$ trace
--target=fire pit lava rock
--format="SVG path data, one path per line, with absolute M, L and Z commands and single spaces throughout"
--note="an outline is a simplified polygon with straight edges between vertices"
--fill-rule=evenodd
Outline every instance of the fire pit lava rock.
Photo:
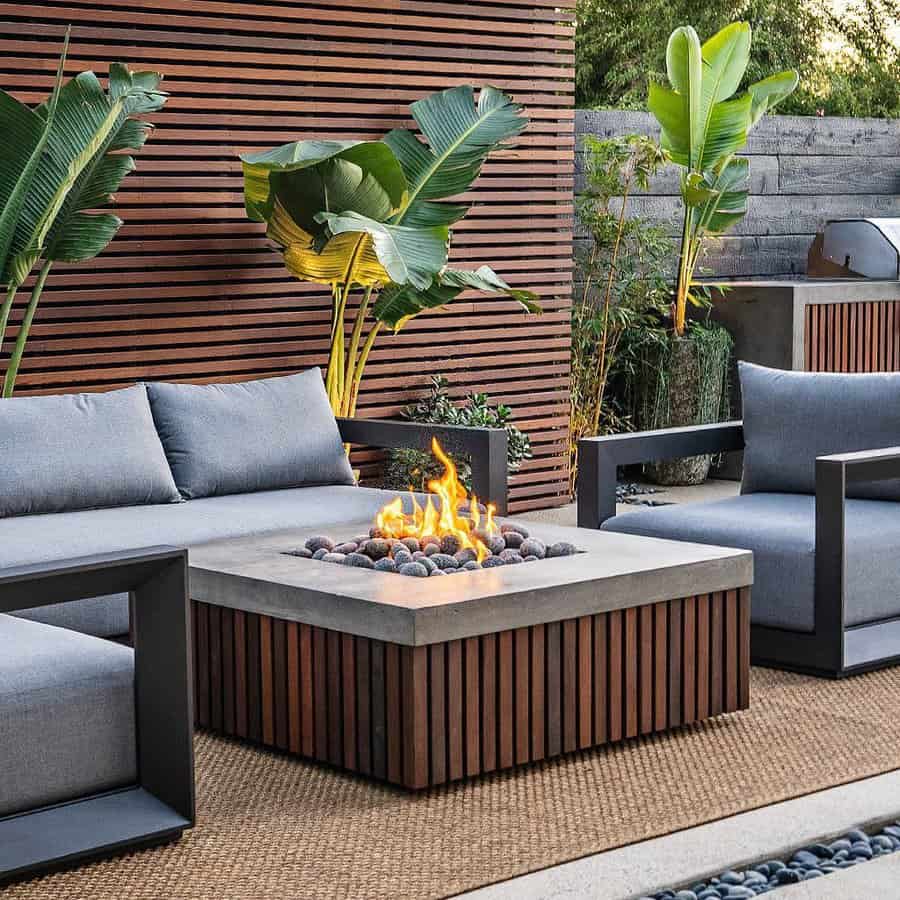
M 385 536 L 374 527 L 368 536 L 360 536 L 348 541 L 336 541 L 325 535 L 318 535 L 308 538 L 303 547 L 290 551 L 290 555 L 331 563 L 420 578 L 455 574 L 573 555 L 578 551 L 571 543 L 563 542 L 548 545 L 531 535 L 526 527 L 515 523 L 504 523 L 493 532 L 473 531 L 472 536 L 481 546 L 482 559 L 476 548 L 463 546 L 463 539 L 456 535 L 393 538 Z

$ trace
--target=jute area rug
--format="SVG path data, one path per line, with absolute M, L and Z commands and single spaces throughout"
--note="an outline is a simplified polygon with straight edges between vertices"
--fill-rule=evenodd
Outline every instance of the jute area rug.
M 15 885 L 3 892 L 3 900 L 128 900 L 132 898 L 192 900 L 316 900 L 320 898 L 436 898 L 900 767 L 900 668 L 835 682 L 764 670 L 753 670 L 751 710 L 657 737 L 577 754 L 538 766 L 413 795 L 205 733 L 196 737 L 199 825 L 176 844 Z

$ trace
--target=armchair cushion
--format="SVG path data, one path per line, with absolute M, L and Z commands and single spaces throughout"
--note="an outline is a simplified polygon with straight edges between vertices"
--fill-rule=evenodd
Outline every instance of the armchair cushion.
M 314 368 L 295 375 L 231 384 L 203 385 L 147 383 L 154 420 L 180 493 L 187 499 L 315 485 L 355 483 L 323 385 L 320 369 Z
M 176 502 L 180 499 L 154 426 L 145 388 L 141 385 L 111 392 L 11 398 L 0 402 L 0 517 Z
M 646 508 L 612 517 L 602 525 L 604 530 L 752 550 L 754 554 L 754 582 L 752 590 L 751 623 L 810 633 L 814 629 L 815 547 L 815 497 L 803 494 L 754 493 L 719 501 Z M 846 503 L 846 625 L 858 625 L 900 615 L 900 553 L 900 506 L 893 502 L 853 500 Z
M 739 366 L 743 404 L 744 452 L 742 492 L 815 493 L 815 461 L 818 456 L 855 451 L 880 449 L 900 445 L 900 373 L 867 374 L 808 373 L 771 369 L 743 362 Z M 847 491 L 851 497 L 900 501 L 900 479 L 876 483 L 856 485 Z
M 6 615 L 0 615 L 0 748 L 0 817 L 134 783 L 137 777 L 133 663 L 133 650 L 118 644 Z

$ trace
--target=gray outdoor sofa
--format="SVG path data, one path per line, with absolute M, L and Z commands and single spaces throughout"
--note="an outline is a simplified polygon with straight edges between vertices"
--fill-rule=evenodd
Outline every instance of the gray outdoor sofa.
M 506 507 L 506 433 L 501 430 L 427 425 L 398 421 L 333 418 L 317 368 L 295 375 L 227 385 L 183 385 L 150 383 L 103 394 L 22 398 L 0 403 L 0 451 L 7 462 L 0 469 L 0 568 L 163 544 L 182 546 L 294 527 L 332 526 L 371 518 L 394 494 L 356 485 L 341 441 L 378 447 L 428 447 L 434 434 L 448 447 L 472 456 L 475 493 L 493 500 L 502 514 Z M 102 637 L 120 637 L 129 633 L 127 596 L 97 598 L 19 613 L 23 617 Z
M 587 439 L 579 443 L 579 526 L 747 549 L 754 552 L 754 580 L 751 619 L 751 657 L 754 663 L 833 676 L 845 675 L 900 661 L 900 374 L 846 374 L 789 372 L 740 363 L 743 421 Z M 742 494 L 726 500 L 644 508 L 616 516 L 615 501 L 616 467 L 627 464 L 738 450 L 744 450 Z
M 42 807 L 121 788 L 149 770 L 140 757 L 141 730 L 134 711 L 135 663 L 131 648 L 105 639 L 128 637 L 135 613 L 128 582 L 100 578 L 95 570 L 105 559 L 115 566 L 152 547 L 186 547 L 208 541 L 296 527 L 332 527 L 371 518 L 394 494 L 356 485 L 343 442 L 380 447 L 428 447 L 434 434 L 451 450 L 472 457 L 474 488 L 506 512 L 506 431 L 375 420 L 334 419 L 318 368 L 294 375 L 228 385 L 143 384 L 106 393 L 17 398 L 0 401 L 0 606 L 0 617 L 0 721 L 13 727 L 0 727 L 0 828 L 23 828 L 21 816 Z M 186 784 L 176 805 L 189 822 Z M 111 592 L 90 593 L 90 585 L 122 585 Z M 52 600 L 47 581 L 21 582 L 41 575 L 55 580 Z M 64 602 L 66 578 L 76 600 Z M 4 874 L 4 848 L 0 846 L 0 882 Z M 85 564 L 91 578 L 64 574 L 81 571 Z

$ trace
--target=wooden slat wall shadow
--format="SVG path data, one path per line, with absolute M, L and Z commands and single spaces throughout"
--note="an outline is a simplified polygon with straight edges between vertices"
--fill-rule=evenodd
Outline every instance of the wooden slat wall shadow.
M 196 724 L 293 752 L 319 761 L 412 788 L 422 788 L 674 727 L 749 706 L 749 587 L 421 647 L 407 647 L 246 613 L 223 614 L 218 608 L 194 601 Z M 260 650 L 252 646 L 251 633 L 260 636 Z
M 834 372 L 855 373 L 900 371 L 900 301 L 852 302 L 829 304 L 810 304 L 805 307 L 804 338 L 806 370 L 812 372 Z
M 573 171 L 573 0 L 475 0 L 464 4 L 447 0 L 265 0 L 252 4 L 221 0 L 145 0 L 138 17 L 127 0 L 73 0 L 43 4 L 0 1 L 0 86 L 26 102 L 36 103 L 49 92 L 65 26 L 73 24 L 67 73 L 91 67 L 103 76 L 111 60 L 160 71 L 171 97 L 165 109 L 151 118 L 157 127 L 118 194 L 116 212 L 126 221 L 117 238 L 95 262 L 54 267 L 41 303 L 20 378 L 22 393 L 99 390 L 143 380 L 221 381 L 289 373 L 326 360 L 330 300 L 326 292 L 294 281 L 244 211 L 238 153 L 303 138 L 374 138 L 408 121 L 408 103 L 428 93 L 462 83 L 495 84 L 527 106 L 532 122 L 516 145 L 494 156 L 468 198 L 476 205 L 458 231 L 451 257 L 457 262 L 493 265 L 511 284 L 536 289 L 546 310 L 542 317 L 526 317 L 510 301 L 466 295 L 450 315 L 425 315 L 396 336 L 383 336 L 371 357 L 360 414 L 387 417 L 423 393 L 429 374 L 446 373 L 457 398 L 478 390 L 514 407 L 517 423 L 531 435 L 535 454 L 511 480 L 511 511 L 565 503 L 566 482 Z M 13 312 L 13 325 L 21 321 L 27 290 Z

